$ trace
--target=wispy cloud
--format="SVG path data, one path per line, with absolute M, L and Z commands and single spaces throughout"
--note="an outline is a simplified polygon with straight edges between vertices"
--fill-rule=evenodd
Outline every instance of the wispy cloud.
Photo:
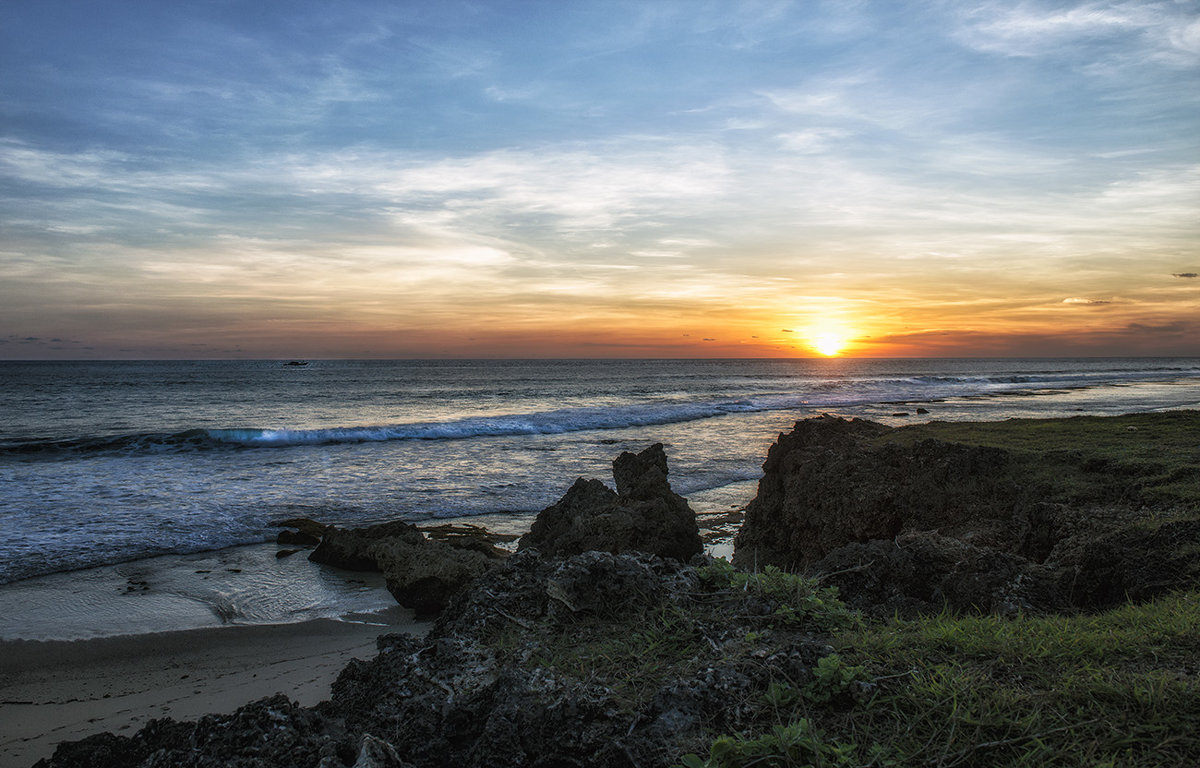
M 1171 66 L 1192 67 L 1200 61 L 1200 22 L 1187 3 L 1159 2 L 1093 2 L 1064 7 L 1023 1 L 1015 6 L 1008 3 L 988 4 L 963 11 L 963 23 L 957 34 L 964 43 L 979 50 L 1011 56 L 1072 56 L 1084 49 L 1130 61 L 1151 59 Z

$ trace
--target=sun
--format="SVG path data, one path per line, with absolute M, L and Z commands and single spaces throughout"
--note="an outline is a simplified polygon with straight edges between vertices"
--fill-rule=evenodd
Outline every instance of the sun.
M 829 357 L 837 356 L 846 345 L 846 340 L 842 337 L 831 334 L 822 334 L 814 337 L 811 342 L 811 346 L 818 352 L 823 355 Z

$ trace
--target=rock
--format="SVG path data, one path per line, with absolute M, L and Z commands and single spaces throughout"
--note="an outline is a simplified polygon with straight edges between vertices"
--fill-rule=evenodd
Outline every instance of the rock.
M 480 575 L 494 567 L 511 553 L 493 546 L 491 534 L 479 526 L 443 526 L 436 529 L 437 539 L 430 539 L 413 525 L 399 521 L 352 530 L 327 527 L 321 543 L 308 557 L 312 561 L 350 570 L 382 572 L 385 576 L 387 588 L 400 604 L 413 609 L 421 616 L 433 615 L 440 611 L 454 594 Z
M 527 549 L 498 564 L 489 575 L 455 597 L 427 636 L 384 635 L 375 658 L 351 661 L 332 684 L 329 700 L 305 710 L 278 696 L 191 723 L 155 720 L 129 738 L 107 734 L 62 746 L 41 768 L 162 768 L 171 767 L 314 768 L 503 768 L 567 766 L 664 768 L 677 763 L 683 753 L 705 751 L 714 734 L 747 730 L 764 718 L 777 718 L 764 701 L 770 685 L 786 680 L 800 686 L 814 681 L 813 667 L 832 650 L 813 624 L 780 618 L 779 604 L 676 561 L 642 553 L 591 552 L 550 561 Z M 393 538 L 386 547 L 407 546 Z
M 419 543 L 425 540 L 423 534 L 414 526 L 401 520 L 363 528 L 341 529 L 331 526 L 325 529 L 320 545 L 308 556 L 311 561 L 348 570 L 365 571 L 378 571 L 382 570 L 372 551 L 377 544 L 393 539 L 411 543 Z
M 820 576 L 855 607 L 884 614 L 927 611 L 1050 612 L 1102 609 L 1200 585 L 1200 527 L 1184 480 L 1196 476 L 1188 455 L 1162 455 L 1140 462 L 1118 458 L 1104 442 L 1126 437 L 1128 425 L 1157 430 L 1156 440 L 1186 440 L 1193 416 L 1170 414 L 977 425 L 970 440 L 995 441 L 1003 437 L 1014 449 L 936 439 L 927 434 L 964 434 L 932 425 L 893 428 L 866 421 L 824 417 L 800 421 L 770 449 L 758 493 L 735 540 L 735 563 L 750 570 L 769 565 Z M 1162 507 L 1146 506 L 1160 498 Z
M 915 412 L 919 415 L 924 415 L 929 413 L 930 411 L 929 410 L 922 407 L 918 407 Z
M 927 439 L 910 446 L 872 442 L 892 429 L 873 422 L 824 416 L 798 422 L 792 432 L 781 436 L 769 451 L 757 496 L 747 507 L 745 522 L 735 540 L 734 563 L 752 569 L 771 564 L 789 570 L 803 570 L 831 552 L 850 543 L 893 538 L 903 531 L 937 530 L 946 535 L 964 535 L 975 544 L 1015 544 L 1010 520 L 1024 515 L 1033 502 L 1033 490 L 1011 474 L 1009 454 L 1000 449 Z
M 1179 589 L 1194 589 L 1200 585 L 1200 519 L 1164 521 L 1156 525 L 1143 522 L 1121 527 L 1102 536 L 1074 535 L 1059 542 L 1045 563 L 1055 568 L 1059 588 L 1071 604 L 1088 609 L 1115 607 L 1129 601 L 1142 602 Z
M 51 757 L 35 764 L 40 768 L 112 768 L 186 766 L 190 768 L 221 768 L 232 765 L 269 767 L 317 764 L 338 751 L 339 744 L 345 739 L 342 725 L 309 709 L 301 708 L 280 694 L 245 705 L 233 713 L 208 715 L 193 723 L 179 723 L 169 719 L 154 720 L 131 737 L 102 734 L 81 741 L 61 744 Z
M 825 585 L 837 587 L 841 596 L 850 606 L 884 617 L 896 614 L 907 616 L 950 609 L 959 612 L 992 612 L 1007 616 L 1032 611 L 1044 612 L 1065 609 L 1067 605 L 1054 585 L 1055 574 L 1050 569 L 1019 556 L 979 547 L 933 532 L 909 532 L 892 539 L 848 544 L 830 553 L 807 569 Z
M 502 559 L 508 556 L 510 552 L 496 545 L 511 542 L 520 538 L 515 534 L 502 534 L 494 533 L 479 525 L 458 523 L 428 526 L 421 529 L 429 540 L 442 542 L 455 547 L 477 551 L 493 559 Z
M 747 607 L 752 597 L 743 591 L 710 593 L 694 569 L 672 560 L 636 552 L 617 554 L 594 551 L 560 559 L 545 559 L 525 549 L 452 601 L 425 640 L 398 635 L 381 638 L 381 653 L 372 660 L 351 663 L 333 685 L 327 713 L 389 741 L 403 758 L 417 766 L 669 766 L 685 752 L 707 749 L 711 731 L 726 732 L 739 726 L 773 680 L 811 680 L 810 670 L 827 651 L 825 642 L 810 639 L 810 628 L 776 632 L 756 646 L 745 638 L 774 620 L 774 605 Z M 630 680 L 631 666 L 639 664 L 648 669 Z M 648 661 L 637 658 L 639 653 L 663 654 Z
M 275 555 L 277 559 L 282 559 L 290 556 L 302 550 L 299 549 L 282 549 L 277 551 Z
M 439 541 L 421 540 L 416 542 L 398 537 L 382 540 L 371 548 L 371 554 L 385 576 L 387 588 L 399 604 L 412 609 L 420 616 L 434 615 L 440 612 L 454 595 L 478 577 L 496 567 L 499 561 L 494 557 L 469 548 L 457 547 Z
M 665 452 L 661 444 L 656 444 L 638 454 L 624 453 L 613 462 L 613 473 L 617 489 L 616 493 L 597 480 L 578 479 L 558 503 L 540 512 L 529 532 L 519 540 L 518 550 L 534 548 L 546 557 L 561 557 L 594 550 L 613 553 L 629 551 L 638 551 L 686 561 L 703 550 L 694 513 L 683 498 L 673 492 L 667 479 L 668 471 Z
M 624 452 L 613 461 L 613 474 L 617 492 L 620 496 L 641 500 L 652 499 L 665 496 L 672 493 L 667 477 L 669 472 L 665 451 L 662 443 L 656 443 L 638 454 Z
M 298 530 L 281 530 L 276 539 L 277 543 L 283 545 L 304 547 L 309 546 L 315 546 L 319 544 L 328 526 L 307 518 L 292 518 L 284 520 L 272 521 L 271 525 L 287 529 L 294 528 Z
M 368 733 L 363 735 L 359 752 L 356 760 L 352 768 L 411 768 L 411 764 L 407 763 L 400 758 L 396 750 L 391 744 Z

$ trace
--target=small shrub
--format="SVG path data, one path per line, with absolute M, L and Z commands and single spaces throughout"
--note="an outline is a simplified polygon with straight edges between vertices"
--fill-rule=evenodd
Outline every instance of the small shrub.
M 804 687 L 804 697 L 809 701 L 816 704 L 824 704 L 849 693 L 850 686 L 854 681 L 866 679 L 864 667 L 847 665 L 839 655 L 831 654 L 820 659 L 813 671 L 815 679 Z
M 845 606 L 838 597 L 837 589 L 833 587 L 820 587 L 818 580 L 786 572 L 771 564 L 757 572 L 744 572 L 735 569 L 733 565 L 721 558 L 699 569 L 700 578 L 712 587 L 749 592 L 763 599 L 776 603 L 774 618 L 786 626 L 807 625 L 818 631 L 831 631 L 848 628 L 858 623 L 858 614 Z

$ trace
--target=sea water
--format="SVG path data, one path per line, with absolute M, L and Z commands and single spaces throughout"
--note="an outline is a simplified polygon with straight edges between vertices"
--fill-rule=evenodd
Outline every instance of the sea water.
M 246 573 L 263 563 L 201 567 L 180 558 L 259 558 L 249 546 L 275 538 L 274 520 L 302 516 L 341 526 L 365 525 L 398 518 L 417 522 L 477 516 L 491 525 L 518 531 L 580 476 L 611 480 L 611 460 L 622 451 L 665 443 L 673 487 L 704 511 L 737 506 L 751 499 L 769 446 L 798 419 L 820 413 L 868 417 L 888 423 L 1114 413 L 1200 407 L 1200 359 L 984 360 L 890 360 L 310 361 L 298 366 L 279 361 L 0 362 L 0 586 L 0 605 L 33 588 L 42 599 L 85 577 L 70 570 L 103 567 L 86 578 L 113 578 L 112 590 L 135 593 L 143 580 L 125 575 L 164 556 L 190 573 Z M 281 612 L 215 607 L 220 601 L 186 593 L 201 613 L 236 622 L 307 616 L 324 603 L 352 603 L 362 584 L 350 581 L 293 598 L 304 605 Z M 282 566 L 270 579 L 312 583 Z

